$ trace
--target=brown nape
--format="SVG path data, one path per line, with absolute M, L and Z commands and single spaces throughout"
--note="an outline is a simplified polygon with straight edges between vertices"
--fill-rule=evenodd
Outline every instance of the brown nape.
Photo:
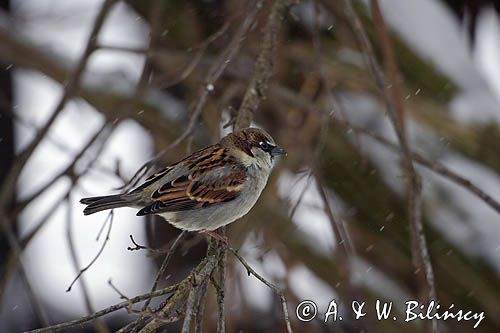
M 253 153 L 251 151 L 252 147 L 258 146 L 260 142 L 270 141 L 267 134 L 263 131 L 259 129 L 255 128 L 248 128 L 229 134 L 224 138 L 222 143 L 224 144 L 224 141 L 227 141 L 234 146 L 240 149 L 248 155 L 254 157 Z

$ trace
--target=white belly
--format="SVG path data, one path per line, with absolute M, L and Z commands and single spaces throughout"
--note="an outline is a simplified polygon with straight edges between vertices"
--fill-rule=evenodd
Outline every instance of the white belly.
M 258 199 L 267 182 L 267 171 L 265 177 L 258 177 L 250 176 L 244 186 L 240 195 L 232 201 L 213 205 L 205 208 L 175 212 L 168 212 L 159 214 L 174 226 L 180 229 L 191 231 L 207 230 L 211 231 L 233 222 L 247 214 L 254 205 Z

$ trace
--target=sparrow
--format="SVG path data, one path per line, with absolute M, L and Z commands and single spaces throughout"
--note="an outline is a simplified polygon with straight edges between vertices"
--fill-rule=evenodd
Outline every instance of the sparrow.
M 179 229 L 190 231 L 202 231 L 218 239 L 214 230 L 233 222 L 247 214 L 257 201 L 266 184 L 273 167 L 276 156 L 286 155 L 286 151 L 277 145 L 271 136 L 263 130 L 255 128 L 247 128 L 227 135 L 217 143 L 200 150 L 150 176 L 144 183 L 128 193 L 84 198 L 79 201 L 86 206 L 83 211 L 84 215 L 89 215 L 100 211 L 122 207 L 140 208 L 136 215 L 141 216 L 157 214 Z

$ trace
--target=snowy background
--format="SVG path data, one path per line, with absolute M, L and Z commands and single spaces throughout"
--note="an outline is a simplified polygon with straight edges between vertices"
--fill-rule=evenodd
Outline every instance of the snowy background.
M 108 213 L 84 217 L 78 201 L 81 197 L 111 193 L 123 182 L 110 174 L 119 160 L 122 175 L 128 178 L 146 161 L 154 155 L 152 139 L 147 131 L 130 119 L 119 124 L 93 169 L 80 180 L 71 195 L 71 226 L 68 226 L 68 208 L 66 204 L 58 205 L 47 222 L 25 250 L 22 256 L 36 293 L 57 317 L 50 318 L 56 322 L 86 315 L 80 284 L 76 284 L 71 292 L 64 292 L 77 273 L 70 255 L 66 234 L 71 227 L 80 265 L 86 265 L 96 254 L 103 242 L 95 240 Z M 476 41 L 473 49 L 462 25 L 444 4 L 434 0 L 407 1 L 385 0 L 380 3 L 388 23 L 420 56 L 432 63 L 461 89 L 448 106 L 453 118 L 466 123 L 500 123 L 500 19 L 492 8 L 483 10 L 478 19 Z M 463 189 L 423 169 L 419 169 L 424 179 L 424 193 L 428 202 L 438 203 L 446 192 L 447 205 L 429 207 L 432 225 L 442 236 L 463 249 L 469 256 L 482 258 L 500 274 L 500 215 Z M 78 62 L 101 1 L 24 0 L 12 2 L 11 17 L 0 16 L 1 24 L 15 30 L 16 36 L 56 55 L 67 68 Z M 100 258 L 83 276 L 88 288 L 94 309 L 100 309 L 118 302 L 120 298 L 107 282 L 109 278 L 125 294 L 131 296 L 148 292 L 157 267 L 141 253 L 124 251 L 130 244 L 129 233 L 142 242 L 146 239 L 144 220 L 136 216 L 133 209 L 115 210 L 114 224 L 109 242 Z M 104 122 L 104 117 L 87 103 L 75 100 L 68 103 L 61 115 L 22 173 L 18 186 L 18 198 L 26 198 L 67 166 L 80 148 Z M 21 151 L 34 137 L 36 128 L 43 126 L 61 96 L 62 86 L 36 71 L 13 68 L 15 100 L 17 151 Z M 282 174 L 279 180 L 279 193 L 293 202 L 297 201 L 301 192 L 305 193 L 293 219 L 298 229 L 318 251 L 327 255 L 335 250 L 335 239 L 322 208 L 322 204 L 315 180 L 289 172 Z M 313 299 L 323 306 L 337 293 L 304 266 L 298 266 L 287 272 L 279 255 L 271 250 L 262 259 L 259 245 L 263 241 L 252 233 L 243 244 L 242 252 L 256 270 L 272 280 L 282 281 L 287 273 L 289 288 L 301 299 Z M 144 60 L 144 55 L 100 49 L 91 58 L 85 72 L 84 85 L 110 87 L 124 94 L 131 90 L 139 78 Z M 433 144 L 440 139 L 418 124 L 411 123 L 410 130 L 416 150 L 430 149 L 432 156 L 457 172 L 465 175 L 494 198 L 500 199 L 500 176 L 493 171 L 442 146 Z M 122 1 L 113 8 L 99 37 L 101 43 L 136 48 L 147 47 L 149 25 Z M 69 179 L 63 178 L 26 208 L 20 216 L 20 236 L 28 234 L 71 186 Z M 344 93 L 340 100 L 343 105 L 357 107 L 358 113 L 348 115 L 353 124 L 372 126 L 375 132 L 390 133 L 391 126 L 387 119 L 379 116 L 376 101 L 369 97 Z M 0 314 L 0 332 L 15 331 L 32 315 L 25 295 L 20 295 L 15 287 L 20 281 L 12 281 L 4 299 Z M 353 274 L 357 282 L 374 289 L 382 288 L 390 299 L 406 299 L 408 295 L 366 262 L 360 259 L 352 263 Z M 365 139 L 362 146 L 367 155 L 384 173 L 384 177 L 394 190 L 401 193 L 402 185 L 399 179 L 398 156 Z M 248 303 L 265 312 L 271 306 L 272 293 L 255 279 L 245 278 L 245 271 L 240 271 Z M 187 102 L 166 95 L 162 101 L 172 101 L 169 105 L 160 105 L 163 109 L 183 108 Z M 333 202 L 337 211 L 346 213 L 348 209 L 339 198 Z M 462 207 L 459 212 L 448 207 Z M 128 316 L 124 311 L 114 316 Z

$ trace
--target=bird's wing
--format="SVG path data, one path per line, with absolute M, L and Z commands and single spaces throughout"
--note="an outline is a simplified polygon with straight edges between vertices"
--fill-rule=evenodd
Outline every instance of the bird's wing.
M 245 167 L 235 162 L 225 149 L 215 145 L 194 154 L 180 162 L 182 167 L 176 168 L 176 177 L 163 177 L 168 171 L 161 176 L 162 185 L 151 194 L 151 199 L 153 203 L 140 210 L 137 215 L 157 214 L 160 213 L 202 208 L 212 205 L 233 200 L 240 194 L 241 188 L 247 176 Z
M 184 159 L 166 167 L 158 171 L 147 178 L 141 185 L 129 192 L 130 194 L 135 193 L 143 192 L 147 192 L 155 190 L 160 187 L 166 182 L 175 179 L 180 175 L 187 174 L 189 170 L 186 170 L 191 164 L 199 159 L 203 156 L 210 155 L 217 151 L 221 149 L 220 145 L 216 144 L 202 149 L 195 152 L 190 155 Z

